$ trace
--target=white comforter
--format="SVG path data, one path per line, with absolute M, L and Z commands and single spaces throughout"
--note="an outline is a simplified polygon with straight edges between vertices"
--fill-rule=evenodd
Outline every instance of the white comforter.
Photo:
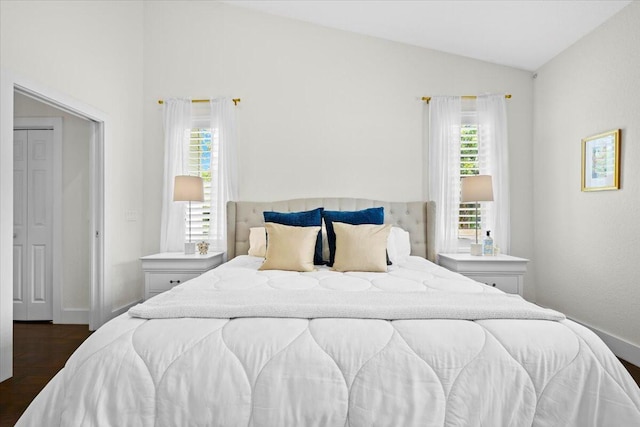
M 330 300 L 340 291 L 351 305 L 360 294 L 367 307 L 387 295 L 397 303 L 403 299 L 390 296 L 402 292 L 421 301 L 463 301 L 456 316 L 426 315 L 427 319 L 383 320 L 388 314 L 366 319 L 295 316 L 287 302 L 287 317 L 239 317 L 221 320 L 219 312 L 207 311 L 207 318 L 184 317 L 149 320 L 122 315 L 99 329 L 79 348 L 21 418 L 18 425 L 119 426 L 440 426 L 640 426 L 640 390 L 603 342 L 587 329 L 568 320 L 539 320 L 563 317 L 554 312 L 534 309 L 525 316 L 519 308 L 505 308 L 521 315 L 504 313 L 497 317 L 525 317 L 532 320 L 488 317 L 477 312 L 492 312 L 482 300 L 504 302 L 499 291 L 414 257 L 391 267 L 389 273 L 335 273 L 324 268 L 314 273 L 259 272 L 260 258 L 240 257 L 138 307 L 138 313 L 150 317 L 174 317 L 177 310 L 188 311 L 188 306 L 208 307 L 223 290 L 236 299 L 242 289 L 263 315 L 280 302 L 268 298 L 270 291 L 279 290 L 282 295 L 329 291 L 321 300 Z M 474 293 L 485 308 L 469 313 Z M 190 301 L 181 307 L 170 300 Z

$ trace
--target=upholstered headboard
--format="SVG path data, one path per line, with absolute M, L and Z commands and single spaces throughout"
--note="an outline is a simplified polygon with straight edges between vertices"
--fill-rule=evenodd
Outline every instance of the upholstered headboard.
M 264 225 L 263 212 L 268 211 L 290 212 L 311 210 L 319 207 L 323 207 L 328 210 L 349 211 L 383 206 L 385 213 L 385 223 L 396 225 L 409 232 L 411 240 L 411 254 L 424 257 L 435 262 L 436 256 L 433 243 L 433 238 L 435 231 L 435 202 L 388 202 L 365 199 L 341 198 L 310 198 L 271 202 L 227 202 L 227 258 L 231 259 L 239 255 L 247 255 L 249 247 L 249 231 L 251 227 L 259 227 Z

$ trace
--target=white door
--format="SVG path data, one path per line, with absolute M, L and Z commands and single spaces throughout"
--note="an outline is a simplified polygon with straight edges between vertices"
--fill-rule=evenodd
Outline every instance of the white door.
M 53 171 L 53 130 L 14 130 L 14 247 L 13 251 L 14 267 L 14 320 L 53 320 L 52 290 L 53 273 L 52 264 L 53 193 L 52 189 Z

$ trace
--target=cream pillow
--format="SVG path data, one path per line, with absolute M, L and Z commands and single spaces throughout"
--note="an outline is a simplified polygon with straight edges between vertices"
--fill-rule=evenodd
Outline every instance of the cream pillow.
M 317 236 L 321 226 L 300 227 L 296 226 L 290 226 L 274 223 L 264 223 L 268 237 L 268 245 L 266 251 L 266 260 L 258 270 L 282 270 L 308 272 L 314 270 L 314 255 Z
M 334 222 L 334 228 L 336 235 L 336 247 L 335 260 L 333 265 L 333 269 L 340 272 L 351 271 L 382 272 L 387 272 L 386 254 L 387 242 L 391 229 L 391 224 L 380 225 L 366 224 L 356 225 Z
M 249 242 L 250 246 L 248 251 L 248 255 L 253 256 L 261 257 L 265 257 L 266 253 L 267 240 L 266 237 L 266 231 L 265 227 L 251 227 L 250 229 Z

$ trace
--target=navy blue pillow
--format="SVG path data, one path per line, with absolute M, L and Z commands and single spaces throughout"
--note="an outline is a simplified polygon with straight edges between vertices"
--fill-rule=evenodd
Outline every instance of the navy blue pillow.
M 354 225 L 368 224 L 381 225 L 384 223 L 384 207 L 378 207 L 376 208 L 371 208 L 358 211 L 329 211 L 325 210 L 322 214 L 326 225 L 330 256 L 329 266 L 333 265 L 335 259 L 336 243 L 336 236 L 333 225 L 333 222 L 339 222 Z
M 322 226 L 322 218 L 323 208 L 319 208 L 309 211 L 283 213 L 285 212 L 265 211 L 263 213 L 265 223 L 266 222 L 276 223 L 284 225 L 305 227 L 306 226 Z M 323 265 L 324 263 L 322 257 L 322 234 L 319 230 L 314 255 L 314 265 Z

